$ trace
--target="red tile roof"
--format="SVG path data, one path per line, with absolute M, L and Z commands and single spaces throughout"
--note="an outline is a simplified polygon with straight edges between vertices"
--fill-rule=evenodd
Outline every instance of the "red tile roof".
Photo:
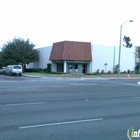
M 65 41 L 61 42 L 53 43 L 52 52 L 51 50 L 50 60 L 73 60 L 86 61 L 90 61 L 92 60 L 91 49 L 91 43 L 89 42 L 82 42 L 68 41 Z

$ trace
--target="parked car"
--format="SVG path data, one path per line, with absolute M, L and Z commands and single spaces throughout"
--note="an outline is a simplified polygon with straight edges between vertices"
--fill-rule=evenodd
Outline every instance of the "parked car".
M 6 67 L 2 67 L 2 74 L 6 73 L 5 72 Z
M 0 74 L 4 74 L 6 67 L 2 67 L 0 70 Z
M 12 75 L 10 76 L 14 75 L 18 75 L 21 76 L 23 71 L 22 66 L 20 65 L 8 65 L 5 70 L 4 74 L 7 75 Z

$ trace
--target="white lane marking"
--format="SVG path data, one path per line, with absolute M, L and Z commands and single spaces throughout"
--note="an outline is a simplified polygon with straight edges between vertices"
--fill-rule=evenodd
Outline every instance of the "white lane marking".
M 132 97 L 136 99 L 139 98 L 140 98 L 140 97 Z
M 98 85 L 95 83 L 70 83 L 70 85 L 82 86 L 83 85 Z
M 44 104 L 44 102 L 35 102 L 33 103 L 22 103 L 12 104 L 8 104 L 0 105 L 1 106 L 20 106 L 27 105 L 31 105 Z
M 124 85 L 128 86 L 126 85 L 131 86 L 135 86 L 139 87 L 139 85 L 132 83 L 128 83 L 116 82 L 108 82 L 111 83 L 120 85 Z
M 87 122 L 100 121 L 104 119 L 102 118 L 97 118 L 95 119 L 81 120 L 74 121 L 64 122 L 53 123 L 45 124 L 36 125 L 26 126 L 19 127 L 19 129 L 23 129 L 34 128 L 40 127 L 51 126 L 61 125 L 70 124 L 80 123 Z
M 81 78 L 81 80 L 109 80 L 105 78 L 96 77 L 92 78 Z

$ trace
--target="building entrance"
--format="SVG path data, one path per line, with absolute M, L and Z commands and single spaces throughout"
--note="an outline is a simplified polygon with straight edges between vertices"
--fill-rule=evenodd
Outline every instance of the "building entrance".
M 64 64 L 63 63 L 59 63 L 58 65 L 57 63 L 57 72 L 63 72 L 64 68 Z

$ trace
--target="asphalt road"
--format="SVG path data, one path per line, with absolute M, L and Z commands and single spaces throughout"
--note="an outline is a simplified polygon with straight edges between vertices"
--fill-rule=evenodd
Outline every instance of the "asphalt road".
M 137 85 L 138 80 L 108 80 L 102 79 L 102 80 L 70 78 L 37 78 L 12 76 L 6 76 L 0 75 L 0 140 L 127 140 L 127 132 L 129 128 L 133 127 L 136 131 L 140 129 L 140 85 Z

